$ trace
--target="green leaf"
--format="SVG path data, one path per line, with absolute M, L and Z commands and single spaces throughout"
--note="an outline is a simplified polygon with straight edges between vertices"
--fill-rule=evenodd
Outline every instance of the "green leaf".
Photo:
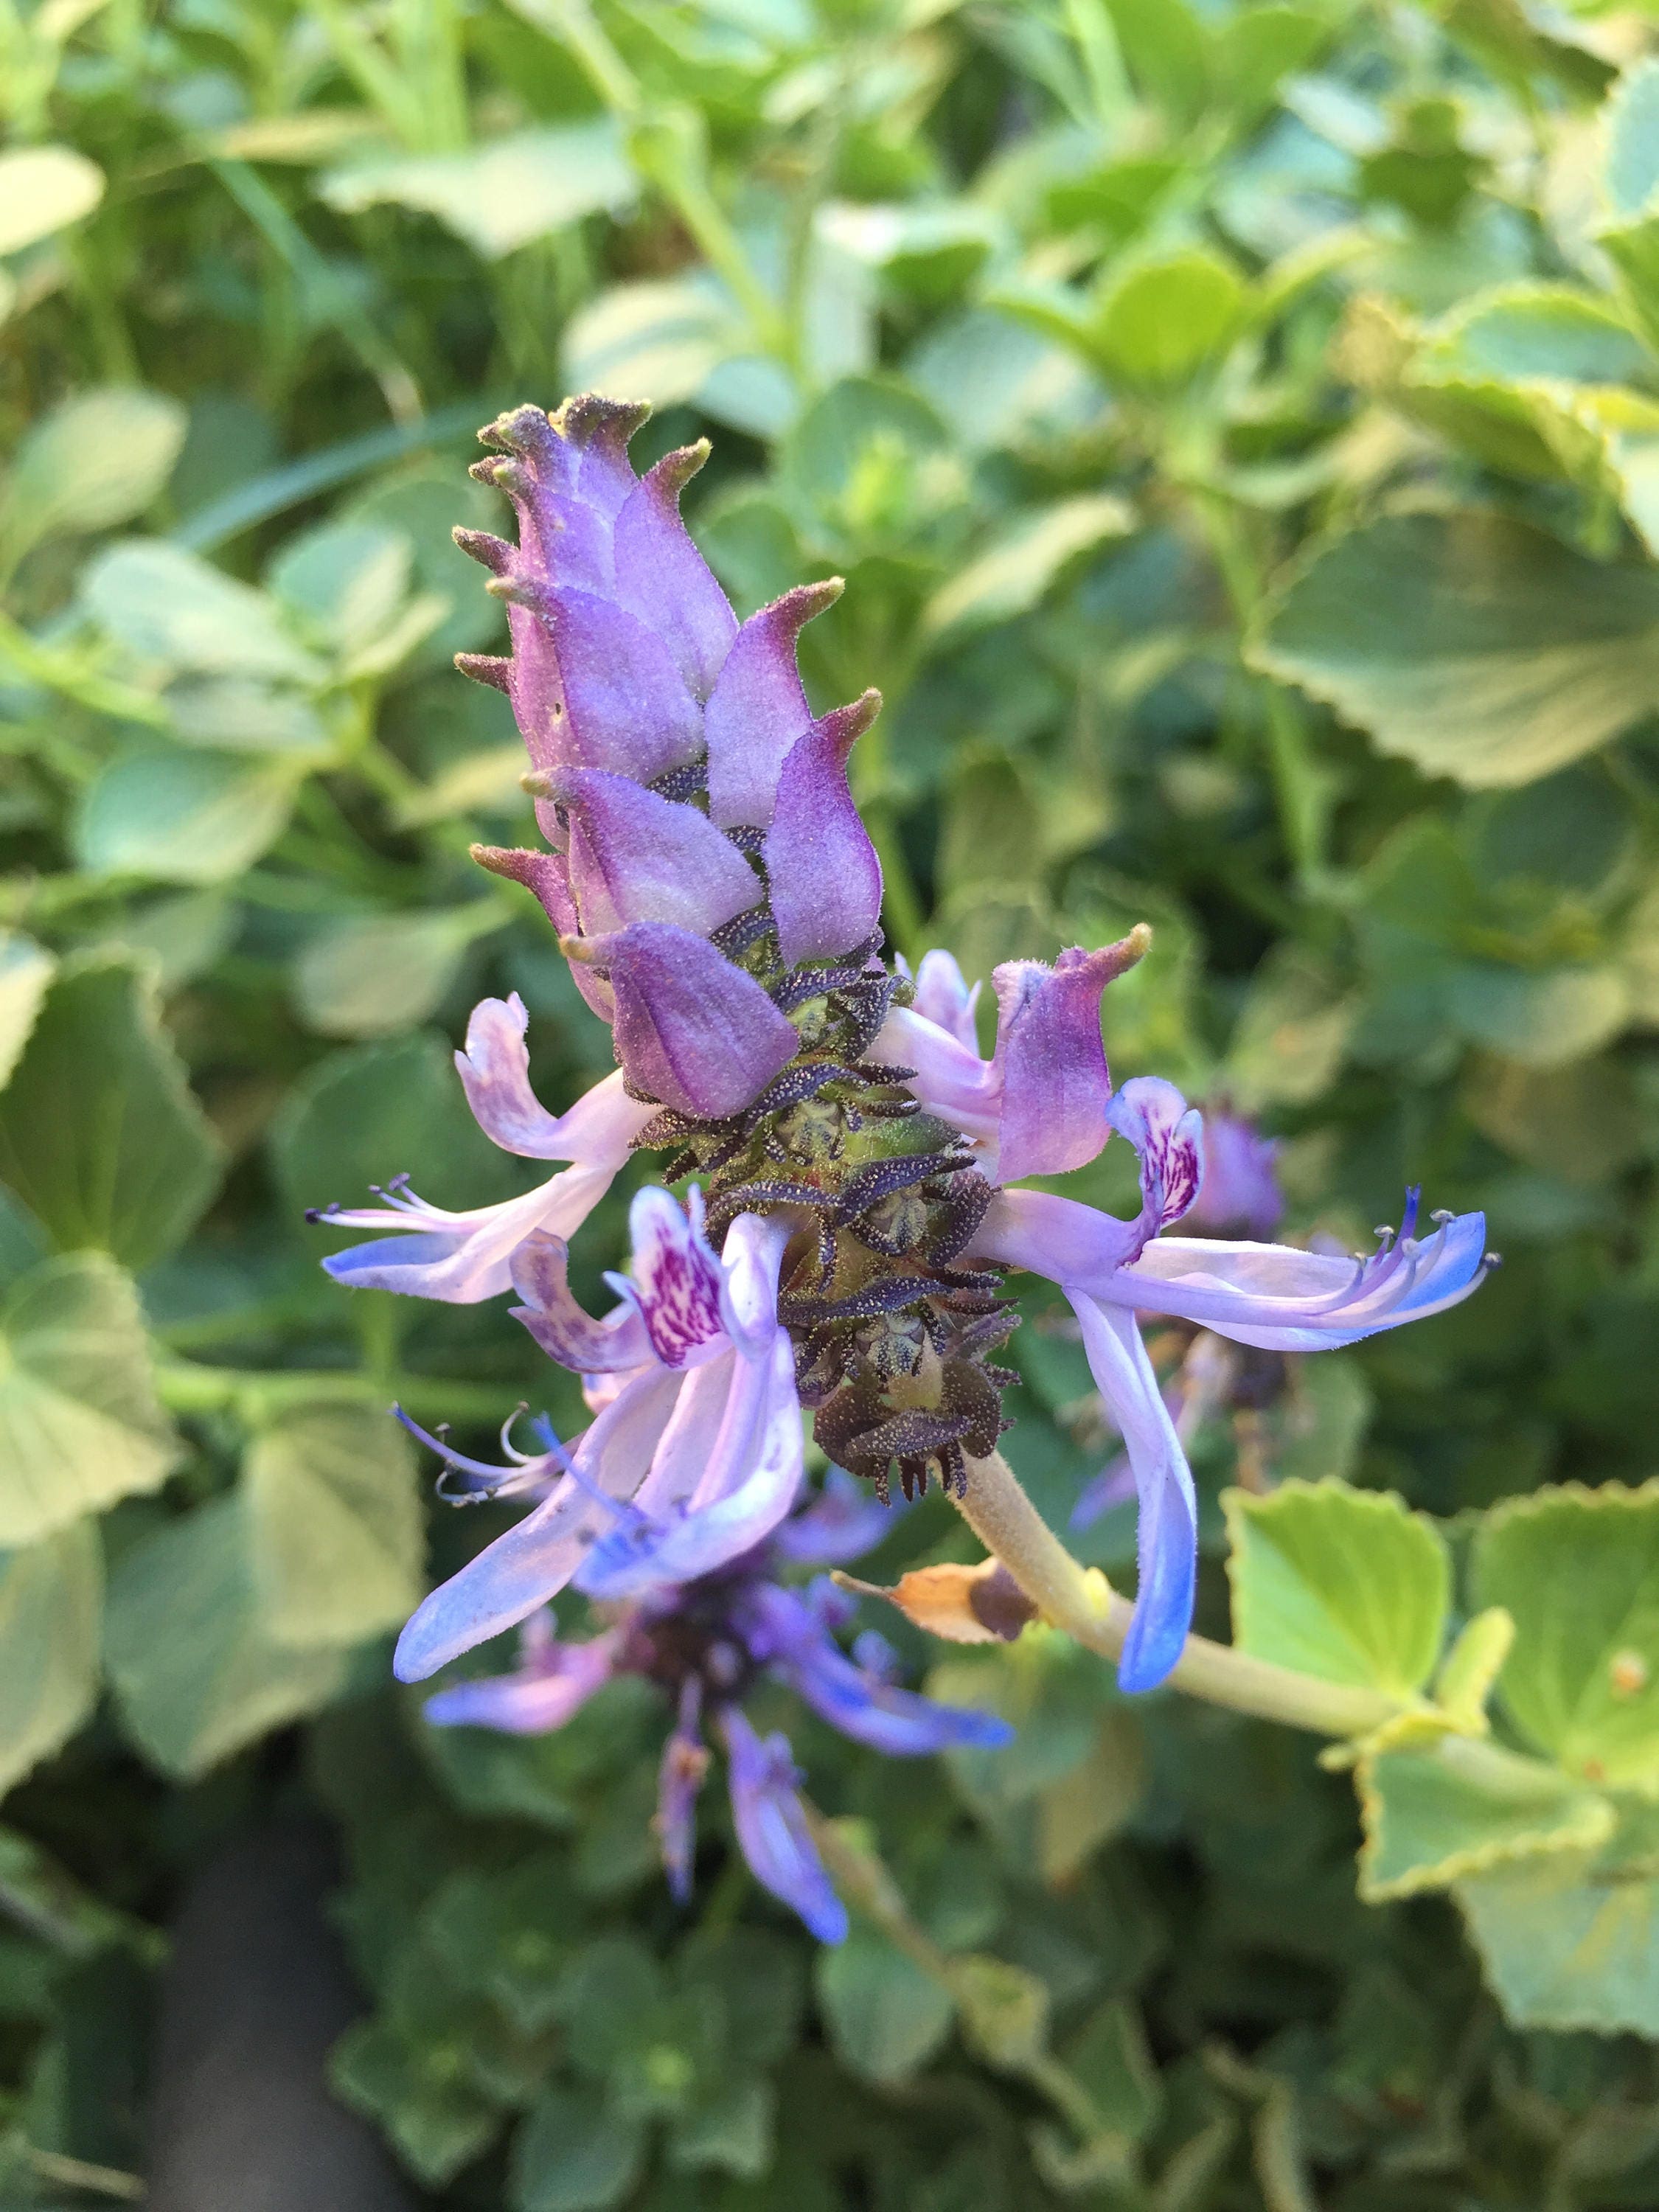
M 951 1992 L 875 1931 L 857 1927 L 841 1945 L 821 1948 L 814 1963 L 816 1996 L 837 2057 L 855 2073 L 878 2083 L 896 2082 L 913 2074 L 932 2057 L 949 2034 L 955 2011 Z
M 1524 2027 L 1659 2036 L 1659 1883 L 1652 1877 L 1659 1858 L 1659 1819 L 1651 1805 L 1628 1805 L 1618 1830 L 1599 1850 L 1551 1853 L 1462 1880 L 1454 1890 L 1489 1980 L 1513 2024 Z
M 189 884 L 220 883 L 242 872 L 264 854 L 286 828 L 297 785 L 294 763 L 241 754 L 143 743 L 119 754 L 100 772 L 84 794 L 74 828 L 77 859 L 91 872 L 111 875 L 134 874 L 161 881 Z
M 1315 1482 L 1289 1480 L 1265 1497 L 1229 1490 L 1224 1500 L 1231 1547 L 1229 1559 L 1235 1644 L 1250 1654 L 1335 1683 L 1375 1688 L 1406 1698 L 1423 1689 L 1440 1654 L 1449 1599 L 1449 1571 L 1443 1542 L 1428 1520 L 1409 1510 L 1395 1494 L 1358 1490 L 1333 1479 Z
M 1498 1680 L 1502 1700 L 1520 1729 L 1575 1777 L 1613 1786 L 1650 1783 L 1659 1777 L 1659 1483 L 1658 1480 L 1636 1488 L 1566 1485 L 1504 1502 L 1491 1510 L 1477 1534 L 1473 1558 L 1474 1588 L 1479 1606 L 1504 1606 L 1516 1620 L 1516 1644 Z
M 143 1753 L 165 1772 L 185 1779 L 198 1776 L 256 1738 L 330 1701 L 344 1680 L 345 1657 L 333 1650 L 301 1650 L 276 1644 L 264 1628 L 245 1501 L 233 1494 L 195 1509 L 128 1552 L 113 1571 L 106 1627 L 108 1667 L 128 1730 Z
M 155 1401 L 138 1302 L 129 1279 L 101 1255 L 83 1254 L 46 1261 L 15 1284 L 0 1312 L 4 1365 L 0 1374 L 0 1547 L 26 1546 L 125 1496 L 155 1490 L 178 1461 L 178 1442 Z
M 1267 1461 L 1279 1482 L 1297 1477 L 1316 1481 L 1325 1476 L 1347 1478 L 1356 1461 L 1371 1415 L 1373 1399 L 1362 1365 L 1351 1352 L 1338 1350 L 1294 1363 L 1286 1390 L 1266 1414 Z
M 405 1034 L 437 1011 L 454 981 L 467 946 L 482 931 L 501 927 L 507 915 L 492 900 L 463 908 L 353 917 L 332 924 L 310 940 L 295 966 L 295 999 L 307 1027 L 325 1036 L 349 1038 Z
M 61 1249 L 100 1249 L 137 1268 L 173 1249 L 188 1234 L 219 1185 L 222 1150 L 192 1095 L 143 979 L 125 962 L 94 959 L 59 975 L 0 1103 L 0 1176 L 33 1212 Z
M 89 1714 L 97 1698 L 103 1567 L 97 1531 L 89 1521 L 82 1520 L 36 1544 L 0 1554 L 0 1791 L 9 1788 L 68 1741 Z
M 1468 511 L 1390 516 L 1352 532 L 1319 551 L 1279 592 L 1250 652 L 1254 665 L 1304 689 L 1372 734 L 1382 749 L 1474 788 L 1523 784 L 1590 751 L 1650 710 L 1659 678 L 1659 579 L 1649 566 L 1591 561 L 1534 526 L 1492 514 Z
M 32 1031 L 56 967 L 54 957 L 30 939 L 11 930 L 0 930 L 0 1088 L 9 1079 Z
M 188 416 L 176 400 L 141 388 L 116 386 L 82 392 L 64 402 L 33 426 L 21 444 L 0 501 L 0 539 L 13 559 L 52 535 L 104 530 L 139 515 L 157 497 L 167 481 L 184 441 Z
M 889 548 L 912 541 L 942 510 L 961 500 L 963 487 L 960 465 L 948 448 L 948 434 L 927 401 L 890 378 L 854 376 L 843 379 L 819 396 L 793 426 L 780 448 L 777 473 L 780 488 L 796 513 L 850 558 L 876 548 Z
M 1602 113 L 1602 143 L 1606 150 L 1602 184 L 1610 218 L 1599 232 L 1599 241 L 1615 265 L 1627 301 L 1651 343 L 1659 343 L 1659 163 L 1654 150 L 1659 141 L 1659 63 L 1648 58 L 1627 72 L 1613 88 Z
M 343 652 L 385 629 L 395 617 L 409 591 L 414 549 L 406 534 L 372 522 L 334 523 L 305 532 L 287 544 L 265 574 L 268 588 L 301 619 L 330 650 Z
M 1360 1855 L 1360 1894 L 1373 1904 L 1440 1887 L 1510 1861 L 1548 1852 L 1595 1848 L 1613 1831 L 1614 1813 L 1607 1800 L 1576 1784 L 1556 1767 L 1514 1754 L 1486 1741 L 1449 1736 L 1430 1748 L 1390 1748 L 1361 1761 L 1357 1778 L 1365 1838 Z
M 933 635 L 983 628 L 1024 614 L 1037 605 L 1072 563 L 1108 541 L 1128 535 L 1135 526 L 1133 510 L 1113 494 L 1086 494 L 1063 500 L 1018 517 L 1003 527 L 992 544 L 936 592 L 922 616 L 924 631 Z
M 96 164 L 70 147 L 51 144 L 11 149 L 0 155 L 0 255 L 14 253 L 82 219 L 99 205 L 105 191 L 105 175 Z
M 1228 343 L 1237 327 L 1245 301 L 1243 284 L 1231 268 L 1216 255 L 1200 250 L 1189 250 L 1133 264 L 1109 283 L 1094 304 L 1091 322 L 1093 355 L 1109 375 L 1147 390 L 1168 391 L 1188 381 Z
M 441 2188 L 484 2149 L 501 2129 L 500 2114 L 478 2091 L 459 2030 L 454 2041 L 417 2045 L 381 2017 L 352 2023 L 329 2054 L 329 2079 L 343 2102 L 384 2128 L 402 2158 L 428 2185 Z
M 1288 939 L 1278 945 L 1256 969 L 1240 1013 L 1227 1062 L 1231 1093 L 1247 1111 L 1275 1103 L 1305 1103 L 1324 1091 L 1340 1071 L 1361 1007 L 1357 995 L 1343 990 L 1328 963 L 1310 950 Z
M 1642 1112 L 1628 1062 L 1621 1057 L 1604 1054 L 1559 1068 L 1538 1069 L 1501 1060 L 1479 1060 L 1471 1067 L 1464 1095 L 1464 1110 L 1481 1133 L 1514 1156 L 1573 1185 L 1589 1187 L 1607 1181 L 1640 1155 L 1644 1143 Z
M 607 117 L 498 137 L 463 152 L 417 155 L 375 155 L 332 170 L 318 182 L 319 195 L 341 213 L 354 214 L 372 206 L 391 203 L 431 214 L 487 259 L 496 259 L 599 210 L 620 213 L 635 198 L 638 188 L 616 123 Z
M 514 2139 L 511 2166 L 510 2201 L 514 2212 L 604 2212 L 629 2194 L 643 2169 L 647 2148 L 642 2124 L 610 2111 L 596 2091 L 556 2085 L 541 2097 Z
M 727 2172 L 742 2179 L 758 2180 L 769 2171 L 773 2157 L 776 2097 L 772 2082 L 763 2075 L 749 2075 L 730 2081 L 672 2126 L 670 2156 L 672 2166 L 684 2170 L 712 2170 Z
M 115 544 L 94 561 L 82 580 L 82 597 L 88 611 L 110 637 L 142 660 L 176 670 L 310 681 L 321 676 L 320 665 L 283 630 L 270 598 L 226 575 L 195 555 L 162 540 L 137 538 Z
M 402 1431 L 381 1408 L 333 1402 L 295 1408 L 252 1439 L 245 1461 L 244 1480 L 263 1627 L 277 1643 L 293 1647 L 347 1646 L 401 1624 L 422 1595 L 422 1520 L 409 1446 Z

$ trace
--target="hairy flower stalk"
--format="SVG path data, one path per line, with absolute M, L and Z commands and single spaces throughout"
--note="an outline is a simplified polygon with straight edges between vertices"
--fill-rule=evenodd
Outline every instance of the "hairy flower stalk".
M 996 1358 L 1018 1322 L 1006 1278 L 1023 1268 L 1057 1281 L 1070 1302 L 1139 1497 L 1139 1586 L 1119 1668 L 1126 1689 L 1151 1688 L 1180 1662 L 1193 1608 L 1197 1517 L 1186 1455 L 1141 1340 L 1137 1315 L 1164 1315 L 1245 1346 L 1311 1352 L 1437 1310 L 1468 1294 L 1485 1267 L 1481 1217 L 1443 1218 L 1419 1240 L 1414 1194 L 1400 1234 L 1355 1262 L 1257 1240 L 1260 1204 L 1206 1237 L 1168 1235 L 1201 1194 L 1202 1124 L 1170 1084 L 1148 1077 L 1113 1088 L 1102 1039 L 1103 994 L 1146 950 L 1144 927 L 1115 945 L 997 969 L 995 1051 L 980 1054 L 971 993 L 948 954 L 930 953 L 913 976 L 883 959 L 881 867 L 848 789 L 848 756 L 880 707 L 877 694 L 816 716 L 796 666 L 798 634 L 838 595 L 835 581 L 802 586 L 739 623 L 678 518 L 678 497 L 708 449 L 686 447 L 638 477 L 626 450 L 647 410 L 590 398 L 508 413 L 481 434 L 495 453 L 474 471 L 512 498 L 518 542 L 459 532 L 507 608 L 512 653 L 459 665 L 508 696 L 527 746 L 543 848 L 476 852 L 541 902 L 589 1005 L 611 1024 L 620 1071 L 557 1117 L 530 1090 L 520 1003 L 485 1000 L 457 1063 L 478 1122 L 506 1150 L 568 1164 L 520 1200 L 450 1213 L 390 1184 L 381 1206 L 325 1217 L 385 1232 L 325 1262 L 342 1282 L 465 1302 L 516 1291 L 515 1316 L 550 1357 L 581 1374 L 595 1419 L 581 1437 L 493 1467 L 444 1451 L 463 1493 L 525 1497 L 532 1510 L 422 1605 L 399 1642 L 398 1672 L 413 1680 L 538 1610 L 571 1580 L 600 1602 L 664 1604 L 769 1541 L 795 1506 L 803 1482 L 802 1411 L 830 1461 L 867 1481 L 878 1501 L 938 1480 L 975 1521 L 974 1468 L 997 1468 L 1009 1375 Z M 565 1246 L 633 1149 L 662 1151 L 662 1184 L 635 1200 L 632 1264 L 612 1314 L 595 1321 L 568 1294 Z M 1115 1130 L 1139 1156 L 1142 1206 L 1127 1222 L 1018 1182 L 1091 1162 Z M 726 1735 L 735 1772 L 754 1759 L 738 1723 Z

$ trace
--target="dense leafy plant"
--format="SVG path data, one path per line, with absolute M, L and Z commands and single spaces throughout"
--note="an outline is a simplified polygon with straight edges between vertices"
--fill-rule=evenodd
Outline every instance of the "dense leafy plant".
M 554 2212 L 613 2204 L 1249 2207 L 1643 2206 L 1659 2190 L 1659 1904 L 1651 1830 L 1659 1750 L 1651 1030 L 1659 1014 L 1653 677 L 1659 669 L 1659 67 L 1639 17 L 1473 4 L 616 4 L 396 0 L 387 7 L 49 3 L 0 16 L 1 714 L 7 908 L 0 950 L 0 1980 L 9 2200 L 84 2204 L 132 2169 L 156 1932 L 181 1874 L 236 1820 L 301 1798 L 339 1824 L 350 1867 L 340 1907 L 373 2007 L 336 2054 L 340 2092 L 377 2119 L 436 2203 Z M 401 1170 L 441 1204 L 487 1206 L 532 1184 L 474 1126 L 448 1059 L 478 998 L 521 995 L 540 1091 L 563 1105 L 611 1069 L 611 1047 L 526 891 L 467 856 L 534 837 L 509 702 L 449 664 L 501 649 L 503 618 L 448 533 L 500 522 L 464 468 L 491 412 L 585 389 L 653 404 L 636 464 L 713 436 L 685 514 L 740 617 L 809 579 L 847 580 L 799 642 L 816 708 L 879 685 L 887 707 L 851 757 L 897 951 L 949 947 L 968 975 L 1153 931 L 1107 999 L 1113 1077 L 1161 1074 L 1276 1136 L 1289 1238 L 1363 1247 L 1407 1179 L 1489 1218 L 1504 1268 L 1457 1312 L 1353 1348 L 1200 1374 L 1176 1336 L 1200 1497 L 1199 1627 L 1310 1683 L 1329 1744 L 1215 1705 L 1225 1672 L 1145 1698 L 1116 1692 L 1098 1583 L 1053 1588 L 1047 1626 L 953 1652 L 880 1609 L 910 1680 L 1016 1724 L 1013 1746 L 893 1764 L 790 1718 L 851 1935 L 819 1952 L 711 1832 L 689 1913 L 662 1892 L 650 1827 L 665 1707 L 632 1678 L 543 1738 L 432 1729 L 389 1675 L 392 1633 L 508 1516 L 429 1512 L 390 1399 L 475 1454 L 527 1393 L 568 1434 L 580 1401 L 501 1311 L 335 1289 L 303 1211 Z M 1058 1531 L 1113 1446 L 1068 1310 L 1056 1295 L 1011 1340 L 1008 1460 Z M 935 1493 L 858 1571 L 935 1620 L 982 1547 Z M 592 1310 L 644 1170 L 625 1170 L 572 1250 L 574 1288 Z M 1125 1585 L 1134 1518 L 1108 1479 L 1071 1548 Z M 1125 1145 L 1071 1179 L 1109 1211 L 1133 1211 Z

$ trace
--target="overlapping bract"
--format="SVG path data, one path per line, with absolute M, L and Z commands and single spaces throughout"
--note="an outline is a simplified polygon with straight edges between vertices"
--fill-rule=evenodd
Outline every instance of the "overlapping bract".
M 677 1711 L 659 1766 L 657 1831 L 670 1888 L 682 1901 L 690 1893 L 696 1803 L 710 1759 L 704 1730 L 725 1747 L 734 1832 L 756 1877 L 825 1942 L 842 1940 L 848 1917 L 823 1866 L 799 1792 L 799 1774 L 783 1735 L 759 1735 L 744 1711 L 744 1698 L 760 1673 L 782 1682 L 840 1732 L 891 1756 L 917 1756 L 959 1747 L 992 1747 L 1008 1741 L 1008 1725 L 992 1715 L 939 1705 L 907 1691 L 842 1651 L 835 1633 L 849 1619 L 853 1602 L 825 1578 L 801 1586 L 781 1578 L 799 1566 L 841 1565 L 860 1556 L 886 1531 L 888 1514 L 866 1499 L 852 1478 L 833 1470 L 824 1488 L 764 1540 L 707 1576 L 654 1581 L 585 1643 L 558 1642 L 547 1611 L 532 1614 L 521 1632 L 518 1666 L 510 1674 L 460 1683 L 430 1698 L 426 1712 L 434 1723 L 538 1735 L 559 1728 L 614 1674 L 633 1672 L 658 1682 Z
M 518 516 L 519 544 L 464 530 L 457 540 L 493 572 L 489 588 L 507 602 L 511 657 L 464 657 L 466 671 L 507 692 L 530 755 L 538 820 L 550 852 L 478 850 L 484 864 L 531 888 L 555 923 L 589 1003 L 613 1024 L 617 1055 L 631 1087 L 680 1114 L 719 1118 L 744 1109 L 796 1054 L 798 1035 L 755 973 L 732 955 L 771 929 L 781 965 L 846 954 L 868 941 L 880 914 L 882 872 L 847 784 L 847 757 L 880 707 L 877 693 L 819 719 L 811 711 L 795 660 L 799 629 L 839 595 L 835 580 L 797 588 L 740 624 L 678 517 L 679 491 L 708 457 L 706 443 L 667 454 L 641 478 L 628 460 L 628 444 L 648 409 L 584 397 L 550 416 L 532 406 L 508 412 L 482 434 L 501 451 L 474 471 L 511 496 Z

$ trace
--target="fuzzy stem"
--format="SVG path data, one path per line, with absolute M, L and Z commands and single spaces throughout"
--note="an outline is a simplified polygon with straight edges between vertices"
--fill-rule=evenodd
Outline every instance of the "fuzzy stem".
M 967 1494 L 957 1501 L 960 1511 L 989 1552 L 1000 1559 L 1045 1618 L 1083 1644 L 1115 1661 L 1121 1653 L 1133 1617 L 1133 1606 L 1112 1591 L 1099 1571 L 1084 1570 L 1046 1526 L 1000 1453 L 968 1461 Z M 1399 1701 L 1382 1692 L 1329 1684 L 1194 1635 L 1189 1637 L 1169 1680 L 1172 1686 L 1215 1705 L 1339 1738 L 1365 1735 L 1401 1711 Z

